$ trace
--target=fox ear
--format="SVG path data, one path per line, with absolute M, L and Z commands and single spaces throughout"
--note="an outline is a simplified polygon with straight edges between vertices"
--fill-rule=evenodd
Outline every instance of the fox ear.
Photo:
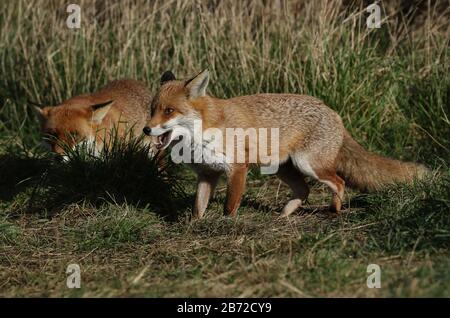
M 194 77 L 186 81 L 185 86 L 189 98 L 196 98 L 201 97 L 206 95 L 206 89 L 209 82 L 209 73 L 207 69 L 206 69 Z
M 92 117 L 92 121 L 93 121 L 98 124 L 101 123 L 113 104 L 113 100 L 111 100 L 106 102 L 97 104 L 90 106 L 93 112 Z
M 46 120 L 47 114 L 46 112 L 41 105 L 38 104 L 33 102 L 29 102 L 33 111 L 38 119 L 40 123 L 42 123 Z
M 170 71 L 165 71 L 161 77 L 160 81 L 160 85 L 162 85 L 167 82 L 169 81 L 176 80 L 176 78 L 174 74 Z

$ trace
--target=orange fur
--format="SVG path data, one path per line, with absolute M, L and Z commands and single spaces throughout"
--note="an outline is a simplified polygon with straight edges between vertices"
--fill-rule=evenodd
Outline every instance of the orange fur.
M 118 137 L 122 137 L 130 129 L 133 136 L 140 136 L 145 123 L 151 98 L 149 91 L 143 83 L 133 80 L 118 80 L 110 83 L 104 88 L 97 92 L 73 97 L 56 106 L 35 109 L 41 124 L 41 131 L 53 152 L 64 155 L 62 144 L 68 147 L 72 147 L 83 140 L 95 138 L 96 146 L 101 149 L 113 130 L 116 129 Z

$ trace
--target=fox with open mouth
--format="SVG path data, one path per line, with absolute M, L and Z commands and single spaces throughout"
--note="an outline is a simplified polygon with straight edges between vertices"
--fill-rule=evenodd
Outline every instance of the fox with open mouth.
M 378 189 L 387 184 L 397 182 L 410 182 L 416 178 L 423 178 L 429 171 L 423 165 L 386 158 L 367 151 L 353 139 L 345 128 L 339 115 L 317 98 L 305 95 L 289 94 L 260 94 L 224 99 L 215 98 L 206 94 L 209 78 L 209 71 L 205 70 L 189 80 L 177 80 L 170 70 L 164 73 L 160 81 L 160 88 L 152 100 L 150 117 L 143 132 L 154 137 L 158 150 L 179 144 L 181 140 L 194 140 L 193 146 L 202 148 L 212 141 L 202 139 L 195 143 L 195 121 L 201 121 L 203 131 L 213 127 L 223 132 L 227 129 L 235 127 L 246 129 L 265 129 L 278 128 L 279 134 L 278 149 L 270 149 L 271 152 L 277 152 L 278 163 L 277 176 L 292 189 L 293 197 L 284 207 L 281 216 L 288 216 L 302 205 L 309 195 L 309 188 L 304 177 L 311 177 L 326 185 L 332 193 L 331 211 L 337 212 L 341 211 L 345 185 L 364 191 Z M 256 146 L 258 138 L 245 145 L 246 154 L 243 162 L 229 159 L 228 154 L 219 153 L 224 160 L 217 160 L 210 164 L 207 160 L 192 164 L 198 175 L 197 191 L 193 214 L 194 218 L 201 218 L 206 210 L 208 202 L 221 175 L 225 173 L 227 177 L 227 190 L 224 214 L 235 216 L 245 189 L 246 177 L 250 164 L 262 165 L 262 158 L 258 157 L 255 162 L 249 162 L 249 151 Z

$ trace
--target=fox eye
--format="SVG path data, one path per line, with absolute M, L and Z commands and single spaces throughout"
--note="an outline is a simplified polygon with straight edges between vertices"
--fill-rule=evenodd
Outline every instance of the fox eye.
M 168 107 L 164 109 L 164 114 L 167 115 L 171 114 L 174 110 L 173 108 L 169 107 Z

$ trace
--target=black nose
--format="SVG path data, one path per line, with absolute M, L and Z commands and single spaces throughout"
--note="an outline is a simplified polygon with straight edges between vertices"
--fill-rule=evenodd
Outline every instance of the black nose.
M 151 134 L 151 128 L 147 126 L 143 128 L 143 130 L 144 134 L 149 135 Z

